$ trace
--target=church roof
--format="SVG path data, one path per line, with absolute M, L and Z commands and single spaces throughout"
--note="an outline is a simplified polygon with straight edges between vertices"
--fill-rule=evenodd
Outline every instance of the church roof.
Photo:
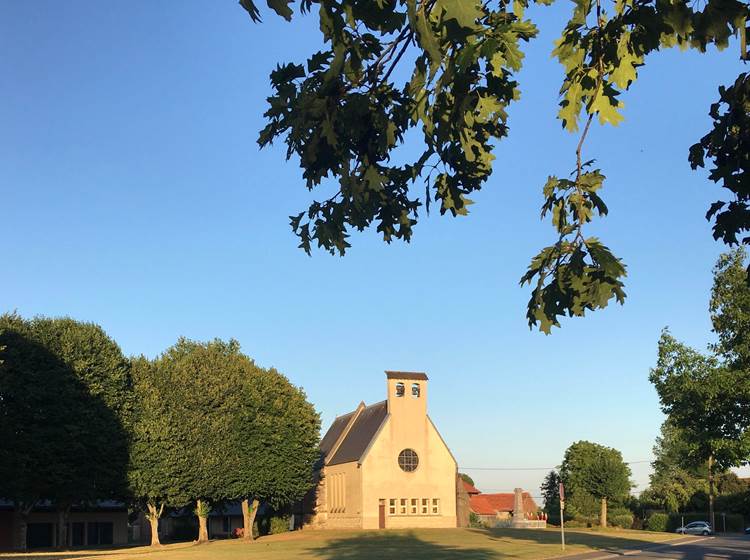
M 393 371 L 385 371 L 386 375 L 388 379 L 418 380 L 423 380 L 425 381 L 429 379 L 426 374 L 422 372 L 415 372 Z
M 365 407 L 357 414 L 351 426 L 349 425 L 357 411 L 338 417 L 331 426 L 321 442 L 320 447 L 324 456 L 325 464 L 334 465 L 360 460 L 374 438 L 387 415 L 387 400 Z M 333 449 L 337 442 L 346 430 L 344 438 L 337 447 Z M 327 456 L 333 451 L 332 458 Z
M 319 447 L 324 458 L 328 456 L 353 416 L 356 411 L 354 411 L 347 414 L 337 417 L 322 439 Z

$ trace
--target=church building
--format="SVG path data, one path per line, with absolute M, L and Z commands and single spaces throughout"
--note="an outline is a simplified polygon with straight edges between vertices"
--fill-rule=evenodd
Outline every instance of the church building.
M 321 441 L 321 464 L 317 474 L 318 486 L 308 501 L 307 526 L 315 528 L 352 528 L 371 529 L 384 528 L 457 527 L 456 499 L 457 463 L 427 413 L 428 377 L 423 373 L 387 371 L 387 400 L 367 406 L 362 402 L 353 412 L 337 417 Z

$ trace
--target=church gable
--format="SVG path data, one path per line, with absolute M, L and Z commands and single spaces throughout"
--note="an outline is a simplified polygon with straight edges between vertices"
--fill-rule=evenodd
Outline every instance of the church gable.
M 387 371 L 387 400 L 368 406 L 361 402 L 356 410 L 335 420 L 321 442 L 323 460 L 320 466 L 314 522 L 318 527 L 339 528 L 363 528 L 456 527 L 456 461 L 427 414 L 428 378 L 424 372 Z

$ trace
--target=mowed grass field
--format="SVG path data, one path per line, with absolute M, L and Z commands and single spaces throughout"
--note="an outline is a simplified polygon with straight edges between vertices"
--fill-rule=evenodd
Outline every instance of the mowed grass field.
M 417 529 L 411 530 L 355 531 L 304 531 L 263 537 L 251 543 L 235 540 L 214 541 L 200 545 L 184 543 L 166 545 L 156 550 L 145 547 L 57 552 L 0 553 L 0 559 L 49 560 L 236 560 L 282 560 L 286 559 L 317 560 L 339 559 L 344 560 L 449 560 L 530 559 L 543 559 L 562 555 L 559 530 L 463 529 Z M 635 549 L 683 537 L 675 534 L 617 530 L 579 530 L 566 531 L 566 554 L 600 550 Z

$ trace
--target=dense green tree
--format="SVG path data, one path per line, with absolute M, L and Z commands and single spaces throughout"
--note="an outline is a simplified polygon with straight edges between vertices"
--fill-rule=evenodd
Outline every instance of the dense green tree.
M 225 435 L 229 447 L 227 461 L 230 479 L 227 491 L 229 498 L 242 501 L 244 538 L 250 541 L 255 517 L 260 501 L 276 506 L 285 505 L 302 498 L 312 486 L 313 468 L 319 457 L 318 445 L 320 426 L 319 415 L 308 401 L 304 392 L 290 383 L 288 379 L 276 370 L 260 368 L 242 354 L 237 359 L 245 364 L 246 374 L 237 380 L 237 389 L 240 395 L 239 407 L 232 417 Z
M 600 525 L 606 528 L 608 502 L 612 500 L 622 501 L 626 499 L 632 486 L 630 479 L 631 472 L 629 466 L 623 461 L 621 453 L 615 449 L 585 441 L 580 441 L 571 445 L 566 451 L 560 470 L 560 476 L 566 488 L 566 503 L 573 507 L 588 508 L 592 500 L 598 501 Z
M 747 373 L 722 366 L 715 356 L 706 356 L 691 348 L 680 343 L 665 328 L 659 341 L 657 366 L 651 370 L 650 379 L 658 392 L 662 410 L 668 417 L 670 423 L 678 428 L 686 447 L 684 452 L 691 465 L 696 466 L 706 463 L 709 487 L 709 511 L 710 523 L 714 526 L 714 500 L 715 494 L 714 475 L 717 469 L 721 471 L 746 462 L 750 456 L 750 409 L 750 390 Z
M 750 377 L 750 284 L 747 280 L 746 268 L 747 252 L 742 246 L 734 250 L 720 256 L 714 268 L 714 279 L 709 307 L 713 328 L 719 340 L 711 349 L 721 358 L 725 366 L 737 370 L 744 370 Z
M 161 362 L 140 357 L 132 360 L 131 370 L 136 401 L 133 428 L 131 432 L 131 445 L 128 475 L 131 494 L 136 502 L 145 512 L 151 528 L 151 546 L 159 546 L 158 523 L 166 507 L 180 507 L 185 505 L 189 499 L 190 465 L 184 454 L 183 441 L 176 418 L 172 415 L 171 386 L 172 379 Z
M 198 542 L 208 540 L 207 519 L 213 504 L 229 501 L 242 501 L 246 538 L 252 538 L 252 525 L 260 500 L 280 506 L 302 497 L 311 487 L 313 466 L 318 457 L 319 417 L 302 390 L 295 387 L 279 371 L 259 367 L 241 351 L 238 342 L 215 340 L 204 343 L 182 339 L 151 363 L 143 358 L 134 361 L 133 374 L 139 402 L 131 463 L 130 479 L 134 494 L 147 507 L 152 525 L 152 544 L 159 544 L 155 528 L 164 507 L 182 507 L 192 503 L 199 520 Z
M 662 432 L 654 448 L 655 459 L 651 466 L 655 469 L 650 477 L 650 485 L 641 495 L 641 502 L 651 508 L 664 509 L 669 513 L 705 511 L 709 509 L 708 463 L 696 464 L 689 454 L 691 446 L 684 440 L 680 430 L 667 421 L 662 425 Z M 748 483 L 729 470 L 721 471 L 714 468 L 715 494 L 715 510 L 745 515 L 750 512 L 747 506 L 749 504 Z
M 13 501 L 18 519 L 15 548 L 26 548 L 26 516 L 39 501 L 48 500 L 58 509 L 59 546 L 67 545 L 67 518 L 71 506 L 76 503 L 89 503 L 103 499 L 122 499 L 126 496 L 127 426 L 130 422 L 132 402 L 128 364 L 119 347 L 99 326 L 66 318 L 54 319 L 40 317 L 29 320 L 8 314 L 0 316 L 0 346 L 5 346 L 0 372 L 0 416 L 2 420 L 3 452 L 0 458 L 0 495 Z
M 467 215 L 472 195 L 484 186 L 493 170 L 493 148 L 509 132 L 507 107 L 521 95 L 517 78 L 524 57 L 521 45 L 537 36 L 537 27 L 526 15 L 529 0 L 375 0 L 266 0 L 269 7 L 290 21 L 295 3 L 304 11 L 316 9 L 325 46 L 301 64 L 282 64 L 272 72 L 267 123 L 258 140 L 261 147 L 281 138 L 287 145 L 287 158 L 298 157 L 307 189 L 328 192 L 322 200 L 314 200 L 306 210 L 290 218 L 302 249 L 310 253 L 313 243 L 333 253 L 345 254 L 351 229 L 361 231 L 374 225 L 385 241 L 410 240 L 422 206 L 436 205 L 441 214 Z M 622 119 L 620 95 L 631 87 L 650 53 L 675 46 L 705 51 L 711 47 L 726 48 L 733 33 L 739 35 L 740 57 L 746 58 L 748 4 L 739 0 L 603 2 L 596 0 L 576 0 L 552 53 L 565 68 L 558 117 L 566 130 L 580 135 L 570 166 L 574 171 L 556 170 L 543 187 L 542 217 L 549 216 L 555 229 L 554 242 L 535 256 L 521 282 L 533 286 L 527 312 L 528 323 L 548 333 L 562 315 L 581 316 L 587 311 L 606 306 L 611 299 L 623 303 L 625 267 L 598 238 L 585 236 L 585 226 L 597 215 L 605 215 L 608 210 L 600 195 L 606 176 L 583 157 L 583 147 L 594 118 L 601 124 L 617 125 Z M 706 157 L 713 162 L 710 178 L 731 192 L 731 203 L 714 203 L 707 216 L 716 220 L 714 235 L 731 244 L 743 241 L 736 236 L 750 229 L 750 76 L 741 74 L 734 85 L 721 91 L 721 101 L 710 108 L 715 128 L 689 151 L 692 167 L 704 166 Z M 253 0 L 239 0 L 255 21 L 261 16 Z M 410 146 L 421 145 L 406 161 L 402 147 L 408 135 Z
M 708 489 L 705 477 L 698 466 L 690 459 L 690 446 L 684 439 L 679 428 L 673 425 L 669 420 L 662 424 L 661 434 L 658 438 L 653 450 L 655 459 L 652 463 L 653 471 L 650 477 L 650 485 L 640 498 L 645 501 L 664 509 L 670 513 L 684 511 L 695 495 Z
M 562 481 L 558 472 L 552 469 L 545 477 L 540 488 L 544 503 L 544 510 L 551 518 L 557 518 L 560 514 L 560 498 L 559 485 Z
M 192 503 L 199 522 L 198 542 L 208 541 L 207 521 L 212 505 L 232 498 L 228 489 L 233 476 L 226 462 L 231 456 L 231 446 L 227 437 L 231 420 L 240 407 L 241 367 L 237 367 L 239 344 L 235 341 L 225 342 L 217 339 L 206 343 L 196 342 L 182 338 L 154 361 L 163 409 L 174 445 L 170 450 L 171 467 L 180 484 L 171 485 L 167 502 L 173 506 L 186 506 Z

